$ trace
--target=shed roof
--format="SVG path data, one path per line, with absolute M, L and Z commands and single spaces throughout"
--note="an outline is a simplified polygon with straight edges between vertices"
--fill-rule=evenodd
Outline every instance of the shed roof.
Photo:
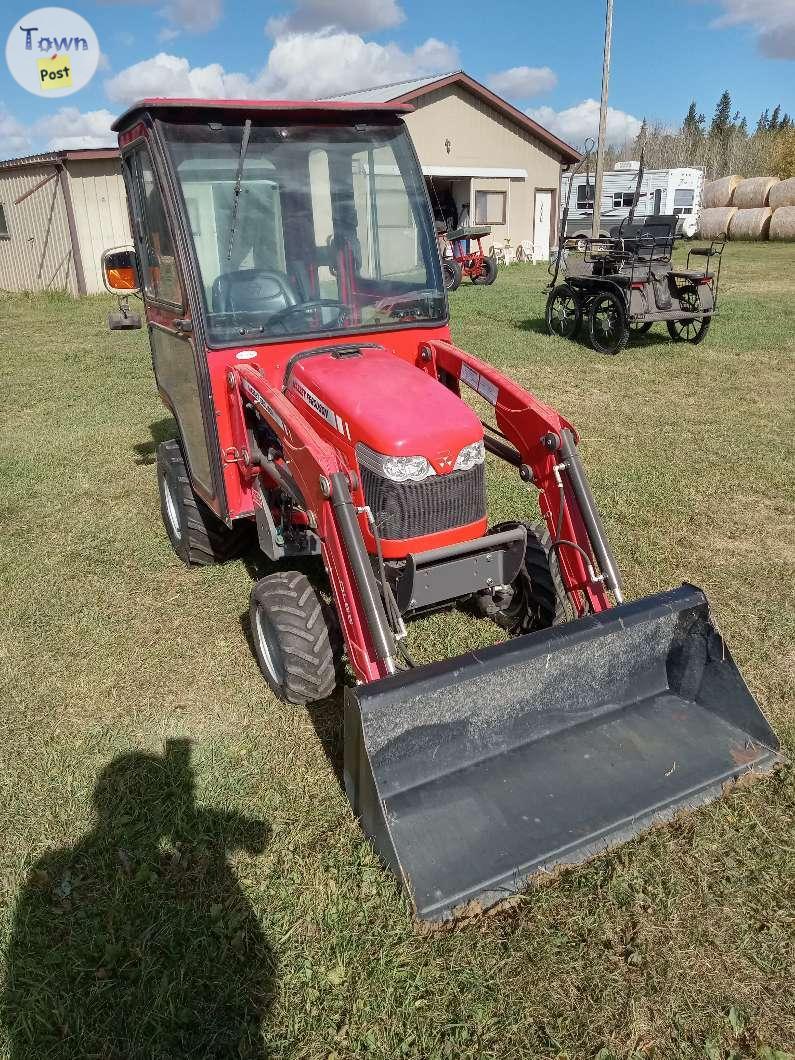
M 107 148 L 96 148 L 65 150 L 57 150 L 3 160 L 0 160 L 0 168 L 13 168 L 23 166 L 60 163 L 65 161 L 103 159 L 117 158 L 119 154 L 118 148 L 114 147 Z
M 457 70 L 415 79 L 391 83 L 346 93 L 341 93 L 329 98 L 348 101 L 371 102 L 412 103 L 421 96 L 449 85 L 460 85 L 482 100 L 504 114 L 514 122 L 560 154 L 562 161 L 572 163 L 580 160 L 581 156 L 579 152 L 521 111 L 461 70 Z

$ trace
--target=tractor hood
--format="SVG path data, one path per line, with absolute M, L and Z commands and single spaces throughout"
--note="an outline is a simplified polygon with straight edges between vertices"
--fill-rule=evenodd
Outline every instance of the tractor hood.
M 397 456 L 425 456 L 438 473 L 448 472 L 463 447 L 484 438 L 482 424 L 472 410 L 457 396 L 428 374 L 385 349 L 363 347 L 354 353 L 336 354 L 332 353 L 314 354 L 295 363 L 287 387 L 287 395 L 298 407 L 307 406 L 352 444 L 362 442 L 378 453 Z

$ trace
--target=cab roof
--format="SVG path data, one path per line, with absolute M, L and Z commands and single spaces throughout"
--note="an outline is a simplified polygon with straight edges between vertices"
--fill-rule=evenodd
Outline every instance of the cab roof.
M 224 113 L 233 111 L 249 116 L 260 113 L 265 116 L 270 112 L 274 114 L 309 115 L 313 114 L 324 115 L 339 113 L 363 117 L 387 114 L 401 114 L 410 112 L 415 108 L 407 103 L 366 103 L 348 100 L 341 101 L 317 100 L 292 101 L 288 100 L 249 100 L 178 98 L 156 98 L 144 98 L 133 104 L 114 121 L 111 127 L 113 131 L 120 131 L 131 125 L 146 113 L 150 113 L 157 117 L 179 117 L 181 112 L 193 110 Z

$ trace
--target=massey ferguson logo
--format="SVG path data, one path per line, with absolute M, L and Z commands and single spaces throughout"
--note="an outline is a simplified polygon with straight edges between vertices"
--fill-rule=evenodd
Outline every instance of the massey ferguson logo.
M 447 470 L 453 466 L 453 461 L 449 451 L 444 451 L 438 455 L 436 462 L 438 468 L 443 471 Z

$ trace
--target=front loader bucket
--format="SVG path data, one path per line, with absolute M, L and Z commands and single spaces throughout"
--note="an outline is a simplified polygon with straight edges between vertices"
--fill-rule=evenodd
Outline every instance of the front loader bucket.
M 687 585 L 580 620 L 346 691 L 345 714 L 345 785 L 353 808 L 381 856 L 407 888 L 420 918 L 442 920 L 472 900 L 485 907 L 518 890 L 531 874 L 583 861 L 680 811 L 718 798 L 725 783 L 749 771 L 769 771 L 778 759 L 778 741 L 743 680 L 711 618 L 705 595 Z

